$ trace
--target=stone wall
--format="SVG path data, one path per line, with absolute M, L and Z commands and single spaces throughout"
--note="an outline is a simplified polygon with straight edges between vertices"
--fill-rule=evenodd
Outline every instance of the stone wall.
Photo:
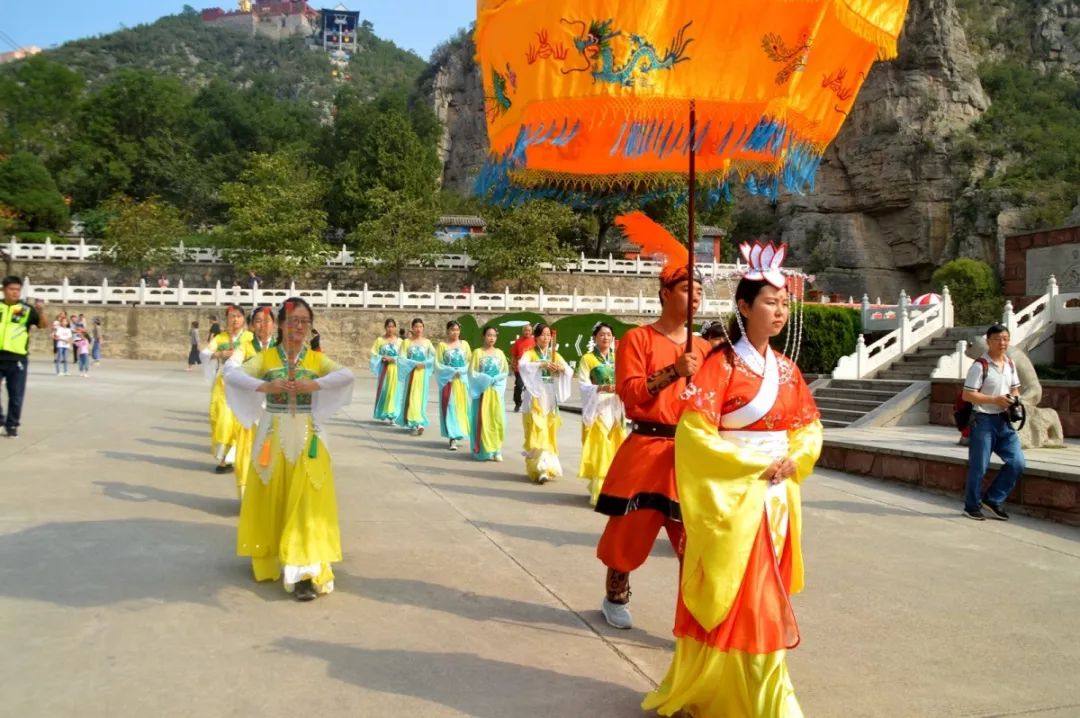
M 136 286 L 139 280 L 139 273 L 98 262 L 60 261 L 28 261 L 16 260 L 11 262 L 10 274 L 29 278 L 32 284 L 60 284 L 65 276 L 70 284 L 99 285 L 106 278 L 114 286 Z M 647 296 L 654 296 L 658 289 L 657 277 L 559 272 L 543 274 L 542 285 L 545 293 L 567 295 L 574 294 L 589 295 L 636 296 L 640 292 Z M 398 290 L 394 281 L 371 272 L 348 267 L 324 267 L 303 274 L 296 279 L 297 286 L 307 288 L 324 287 L 330 282 L 337 289 L 361 289 L 366 281 L 370 289 Z M 174 287 L 180 278 L 189 287 L 213 287 L 218 280 L 226 287 L 237 281 L 246 284 L 229 265 L 187 263 L 165 273 Z M 472 280 L 466 270 L 418 269 L 405 270 L 400 280 L 408 291 L 431 291 L 437 285 L 447 291 L 456 291 L 471 284 Z M 725 282 L 715 282 L 706 289 L 708 298 L 728 298 L 729 293 Z M 266 283 L 266 288 L 287 287 L 288 281 Z M 504 286 L 493 286 L 492 291 L 502 291 Z M 477 284 L 478 292 L 487 290 Z
M 96 306 L 83 307 L 72 306 L 67 310 L 84 313 L 87 319 L 101 317 L 104 337 L 103 356 L 107 358 L 141 359 L 160 361 L 185 361 L 189 350 L 189 329 L 192 321 L 199 321 L 201 334 L 205 336 L 210 326 L 209 317 L 215 315 L 222 320 L 224 316 L 223 308 L 197 307 Z M 429 337 L 434 341 L 441 340 L 445 323 L 462 315 L 462 311 L 445 311 L 439 312 L 410 309 L 386 309 L 372 310 L 316 308 L 316 326 L 320 332 L 322 348 L 336 360 L 354 367 L 366 367 L 371 346 L 375 338 L 383 333 L 383 320 L 392 315 L 402 327 L 414 316 L 424 317 Z M 51 355 L 50 332 L 35 329 L 31 334 L 31 352 L 36 356 Z M 656 316 L 618 316 L 620 320 L 635 324 L 655 322 Z M 473 313 L 479 324 L 504 314 Z M 551 314 L 545 317 L 553 323 L 567 314 Z M 59 307 L 51 306 L 47 309 L 50 319 L 58 311 Z
M 908 454 L 843 444 L 831 444 L 827 439 L 817 466 L 905 484 L 958 498 L 962 496 L 966 485 L 967 463 L 966 458 L 944 457 L 912 453 Z M 1009 503 L 1020 507 L 1024 514 L 1040 516 L 1073 525 L 1080 525 L 1080 483 L 1077 478 L 1030 468 L 1025 472 L 1008 498 Z M 990 469 L 984 480 L 984 490 L 996 476 L 998 470 Z
M 1080 225 L 1010 236 L 1006 239 L 1004 266 L 1004 291 L 1018 309 L 1045 294 L 1049 275 L 1053 273 L 1061 292 L 1080 292 Z
M 1060 417 L 1065 436 L 1071 438 L 1080 438 L 1080 382 L 1060 381 L 1042 381 L 1043 395 L 1039 407 L 1055 409 Z M 930 405 L 930 423 L 945 426 L 954 426 L 953 407 L 956 397 L 962 386 L 962 380 L 936 379 L 932 383 Z

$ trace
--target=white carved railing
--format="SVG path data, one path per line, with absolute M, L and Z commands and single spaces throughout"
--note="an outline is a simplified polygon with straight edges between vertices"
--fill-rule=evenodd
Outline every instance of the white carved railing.
M 911 351 L 952 327 L 954 322 L 954 313 L 951 295 L 946 286 L 943 290 L 941 303 L 922 307 L 917 311 L 912 311 L 905 292 L 901 292 L 898 308 L 899 327 L 872 344 L 867 345 L 863 334 L 859 335 L 855 352 L 840 359 L 831 376 L 835 379 L 860 379 L 871 377 Z
M 372 290 L 365 283 L 362 289 L 341 290 L 328 283 L 325 288 L 311 289 L 297 288 L 293 282 L 288 288 L 262 288 L 256 284 L 253 288 L 223 287 L 219 281 L 214 287 L 186 287 L 181 279 L 175 287 L 151 287 L 142 282 L 137 286 L 111 286 L 107 280 L 96 286 L 71 285 L 66 278 L 58 285 L 35 285 L 26 277 L 23 286 L 23 296 L 28 300 L 41 299 L 53 305 L 78 304 L 125 304 L 171 306 L 221 306 L 229 302 L 247 305 L 276 304 L 291 296 L 301 296 L 316 306 L 343 308 L 401 308 L 434 310 L 527 311 L 556 313 L 660 314 L 660 302 L 655 296 L 614 296 L 609 293 L 602 295 L 551 295 L 541 290 L 537 293 L 489 292 L 465 291 L 444 293 L 437 284 L 432 291 L 409 291 L 400 285 L 398 290 Z M 706 299 L 702 310 L 705 316 L 718 316 L 732 311 L 732 301 L 724 299 Z
M 100 245 L 88 244 L 82 239 L 72 244 L 54 243 L 48 239 L 41 243 L 23 243 L 13 240 L 0 245 L 12 260 L 57 261 L 94 261 L 100 258 Z M 582 255 L 567 262 L 562 270 L 548 263 L 539 263 L 544 271 L 561 271 L 632 276 L 658 274 L 661 265 L 654 261 L 638 259 L 621 259 L 609 254 L 607 258 L 588 258 Z M 475 262 L 468 255 L 449 253 L 432 256 L 423 261 L 412 262 L 409 266 L 465 270 L 474 266 Z M 204 264 L 220 264 L 226 263 L 217 249 L 185 247 L 181 241 L 176 248 L 177 257 L 183 261 Z M 353 266 L 357 264 L 357 256 L 343 245 L 337 253 L 326 261 L 326 266 Z M 695 264 L 703 276 L 716 277 L 735 269 L 735 265 L 712 262 Z
M 1015 312 L 1011 301 L 1007 301 L 1003 312 L 1002 323 L 1010 332 L 1010 345 L 1030 350 L 1054 336 L 1057 324 L 1080 323 L 1080 293 L 1061 294 L 1055 278 L 1052 274 L 1047 281 L 1047 292 L 1019 312 Z M 930 378 L 964 378 L 974 360 L 967 356 L 968 342 L 959 340 L 954 353 L 941 357 Z

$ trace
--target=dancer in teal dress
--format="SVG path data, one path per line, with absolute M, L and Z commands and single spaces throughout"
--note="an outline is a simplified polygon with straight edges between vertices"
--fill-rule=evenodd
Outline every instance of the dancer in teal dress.
M 413 435 L 420 436 L 429 423 L 427 412 L 429 376 L 435 361 L 434 349 L 430 341 L 424 337 L 424 321 L 416 317 L 411 324 L 412 336 L 403 342 L 400 355 L 397 359 L 399 375 L 399 410 L 395 420 L 398 425 L 411 429 Z
M 374 410 L 374 419 L 391 425 L 396 418 L 400 403 L 398 369 L 397 360 L 401 353 L 402 341 L 398 336 L 396 320 L 388 317 L 384 323 L 385 336 L 377 338 L 371 350 L 370 369 L 377 379 L 377 386 Z
M 470 412 L 472 431 L 471 447 L 473 458 L 478 461 L 502 461 L 502 447 L 505 438 L 506 416 L 504 397 L 509 369 L 509 364 L 504 353 L 495 346 L 497 331 L 496 327 L 489 326 L 484 329 L 484 347 L 474 350 L 469 367 L 469 382 L 471 405 Z
M 469 343 L 460 339 L 460 324 L 456 321 L 451 321 L 446 325 L 448 341 L 439 343 L 435 356 L 436 377 L 438 390 L 440 430 L 442 437 L 449 440 L 449 451 L 457 451 L 459 441 L 468 440 L 470 432 L 469 419 L 469 403 L 467 381 L 468 367 L 472 352 Z

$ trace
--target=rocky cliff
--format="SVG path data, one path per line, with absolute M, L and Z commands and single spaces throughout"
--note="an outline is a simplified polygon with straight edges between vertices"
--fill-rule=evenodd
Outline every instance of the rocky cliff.
M 1007 166 L 1007 160 L 991 161 L 972 140 L 971 128 L 993 103 L 979 78 L 982 64 L 1016 57 L 1043 73 L 1080 74 L 1080 3 L 1061 0 L 912 0 L 896 60 L 874 66 L 846 124 L 827 152 L 812 194 L 783 198 L 775 207 L 751 198 L 738 197 L 739 209 L 773 216 L 781 239 L 790 243 L 801 262 L 818 272 L 826 291 L 893 297 L 902 287 L 912 292 L 924 289 L 934 268 L 956 256 L 971 256 L 1000 267 L 1004 236 L 1030 227 L 1035 220 L 1015 193 L 986 188 L 985 178 Z M 451 51 L 436 59 L 429 96 L 446 129 L 440 151 L 444 164 L 444 186 L 467 192 L 486 151 L 486 135 L 483 120 L 483 92 L 470 41 L 463 37 Z

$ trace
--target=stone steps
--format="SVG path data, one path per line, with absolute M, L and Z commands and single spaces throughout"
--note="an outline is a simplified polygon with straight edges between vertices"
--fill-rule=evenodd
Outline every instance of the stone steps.
M 859 399 L 840 396 L 827 396 L 815 395 L 815 401 L 818 407 L 823 411 L 827 409 L 834 409 L 839 410 L 848 409 L 866 412 L 871 411 L 881 405 L 882 400 L 868 399 Z M 888 396 L 885 400 L 892 397 Z
M 875 380 L 832 380 L 828 386 L 819 388 L 814 392 L 815 400 L 821 413 L 823 426 L 827 428 L 843 428 L 863 418 L 909 386 L 911 382 L 903 381 Z

